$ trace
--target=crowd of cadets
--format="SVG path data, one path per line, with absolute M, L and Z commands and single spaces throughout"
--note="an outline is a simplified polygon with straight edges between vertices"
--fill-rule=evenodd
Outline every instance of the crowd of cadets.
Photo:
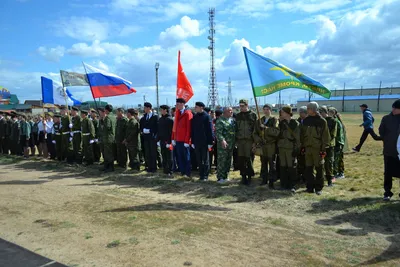
M 239 170 L 244 185 L 250 185 L 255 173 L 253 167 L 255 155 L 260 156 L 262 185 L 268 185 L 272 190 L 276 181 L 280 180 L 280 188 L 295 192 L 297 183 L 306 183 L 307 192 L 321 194 L 325 179 L 329 187 L 337 178 L 344 178 L 343 149 L 345 138 L 345 128 L 335 108 L 320 107 L 314 101 L 299 109 L 299 118 L 294 120 L 291 106 L 282 107 L 278 116 L 273 116 L 271 105 L 263 105 L 263 115 L 260 119 L 248 106 L 248 101 L 244 99 L 240 100 L 240 112 L 234 114 L 231 106 L 221 110 L 209 111 L 202 102 L 196 102 L 194 112 L 187 107 L 184 99 L 177 99 L 175 108 L 170 109 L 167 105 L 160 106 L 160 117 L 153 111 L 151 103 L 144 103 L 144 112 L 140 119 L 137 109 L 129 109 L 125 112 L 122 108 L 118 108 L 114 115 L 112 106 L 108 105 L 104 108 L 83 110 L 73 107 L 69 113 L 67 107 L 62 107 L 59 114 L 46 113 L 45 117 L 3 112 L 0 116 L 0 153 L 26 157 L 36 155 L 36 148 L 39 156 L 69 163 L 90 165 L 99 162 L 102 155 L 103 165 L 101 170 L 107 172 L 114 171 L 114 163 L 123 168 L 129 167 L 138 172 L 143 164 L 147 172 L 154 173 L 159 167 L 166 176 L 177 172 L 190 178 L 192 170 L 198 170 L 200 180 L 207 181 L 212 166 L 216 166 L 216 175 L 219 183 L 227 183 L 230 169 Z

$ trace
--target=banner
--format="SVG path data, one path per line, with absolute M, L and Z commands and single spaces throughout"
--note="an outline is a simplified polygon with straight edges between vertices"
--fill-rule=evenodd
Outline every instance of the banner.
M 64 87 L 75 86 L 89 86 L 89 83 L 86 74 L 82 74 L 73 72 L 69 72 L 61 70 L 60 73 L 62 81 Z

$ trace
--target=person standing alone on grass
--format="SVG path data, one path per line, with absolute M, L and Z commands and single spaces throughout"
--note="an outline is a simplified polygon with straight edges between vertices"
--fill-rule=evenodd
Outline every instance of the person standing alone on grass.
M 216 141 L 218 165 L 217 166 L 217 178 L 219 183 L 223 183 L 229 181 L 228 176 L 231 166 L 233 151 L 235 144 L 235 133 L 236 129 L 235 120 L 232 118 L 233 112 L 231 107 L 226 107 L 223 112 L 223 116 L 220 116 L 216 122 Z
M 364 130 L 360 139 L 360 141 L 358 145 L 352 149 L 353 151 L 358 152 L 360 151 L 362 146 L 369 135 L 371 135 L 374 140 L 378 141 L 383 139 L 380 137 L 375 133 L 373 128 L 374 118 L 371 111 L 366 104 L 362 104 L 361 106 L 360 104 L 360 108 L 363 113 L 363 123 L 359 125 L 361 126 L 359 127 L 364 127 Z
M 190 150 L 191 128 L 191 121 L 193 117 L 192 111 L 185 107 L 186 101 L 182 98 L 178 98 L 176 101 L 176 112 L 172 136 L 172 144 L 174 145 L 176 152 L 176 157 L 179 170 L 182 176 L 191 177 L 191 163 Z
M 201 102 L 195 102 L 195 109 L 196 113 L 193 118 L 191 123 L 191 127 L 193 130 L 191 133 L 192 146 L 194 150 L 196 155 L 197 163 L 199 169 L 200 181 L 207 181 L 210 169 L 209 166 L 209 150 L 211 150 L 213 143 L 212 123 L 209 115 L 204 110 L 205 104 Z
M 384 170 L 384 201 L 389 201 L 393 195 L 392 190 L 392 177 L 400 178 L 400 154 L 398 145 L 399 141 L 400 129 L 400 98 L 393 103 L 391 113 L 383 117 L 379 129 L 379 133 L 383 140 Z

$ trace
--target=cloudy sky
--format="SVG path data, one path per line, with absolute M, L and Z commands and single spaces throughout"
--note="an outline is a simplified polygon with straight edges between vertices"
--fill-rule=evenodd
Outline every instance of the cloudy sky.
M 188 0 L 184 1 L 150 0 L 80 0 L 59 1 L 48 0 L 1 0 L 0 7 L 0 85 L 7 88 L 22 100 L 41 98 L 40 76 L 59 79 L 59 69 L 83 72 L 82 61 L 131 80 L 138 93 L 106 99 L 115 105 L 136 105 L 143 102 L 144 94 L 148 101 L 156 103 L 154 62 L 159 62 L 160 104 L 173 103 L 176 89 L 177 51 L 181 49 L 181 61 L 195 92 L 194 100 L 207 102 L 209 68 L 208 7 L 216 7 L 216 63 L 219 98 L 227 98 L 227 82 L 230 76 L 233 86 L 233 99 L 251 98 L 252 94 L 242 48 L 244 46 L 318 80 L 331 90 L 340 89 L 346 82 L 346 88 L 377 87 L 382 79 L 383 87 L 400 86 L 400 0 L 225 0 Z M 287 90 L 281 93 L 286 104 L 306 96 L 306 91 Z M 90 88 L 69 88 L 78 99 L 91 100 Z M 271 103 L 276 103 L 276 95 L 270 95 L 264 101 Z

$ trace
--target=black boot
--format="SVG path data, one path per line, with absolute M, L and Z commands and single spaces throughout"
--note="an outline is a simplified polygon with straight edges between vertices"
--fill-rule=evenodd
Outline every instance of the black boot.
M 274 184 L 274 180 L 270 180 L 268 184 L 269 189 L 275 189 Z
M 263 175 L 261 184 L 259 185 L 261 186 L 266 185 L 268 183 L 266 175 Z
M 252 177 L 250 176 L 248 176 L 247 181 L 247 185 L 250 186 L 251 185 L 251 181 Z
M 109 168 L 109 164 L 104 162 L 103 166 L 104 167 L 100 169 L 101 171 L 106 172 Z
M 281 188 L 282 190 L 286 190 L 289 189 L 288 186 L 288 176 L 287 167 L 280 167 L 280 178 Z
M 247 179 L 245 175 L 242 175 L 241 185 L 242 184 L 243 185 L 247 185 L 248 183 Z

